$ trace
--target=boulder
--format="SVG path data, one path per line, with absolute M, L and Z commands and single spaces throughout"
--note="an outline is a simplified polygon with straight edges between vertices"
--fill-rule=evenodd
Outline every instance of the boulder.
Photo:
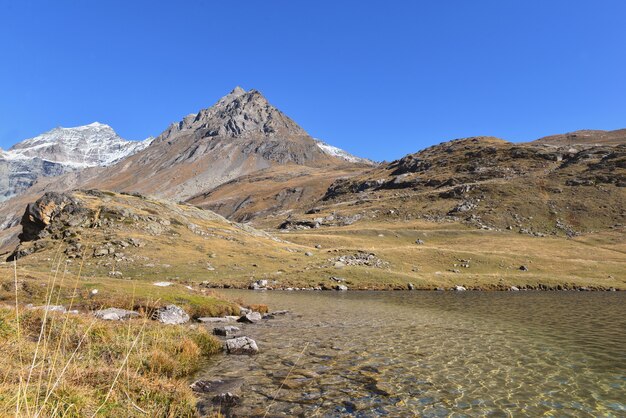
M 510 289 L 510 291 L 519 291 L 519 288 L 515 286 L 511 286 Z
M 162 323 L 170 325 L 183 324 L 189 321 L 190 319 L 189 315 L 181 308 L 175 305 L 168 305 L 158 309 L 153 314 L 152 318 Z
M 244 336 L 230 339 L 225 341 L 225 348 L 228 354 L 243 355 L 250 355 L 257 354 L 259 350 L 256 343 L 253 339 Z
M 248 288 L 252 290 L 259 290 L 267 288 L 268 282 L 267 280 L 259 280 L 250 284 Z
M 340 291 L 347 291 L 348 289 L 348 287 L 344 285 L 336 285 L 335 288 L 335 290 Z
M 238 319 L 237 318 L 237 322 L 244 323 L 255 323 L 261 320 L 262 318 L 261 314 L 258 312 L 250 312 L 250 313 L 243 315 Z
M 407 285 L 407 289 L 410 290 L 414 290 L 415 288 L 414 284 L 412 283 L 408 283 Z
M 111 320 L 115 321 L 124 320 L 139 316 L 138 312 L 117 308 L 107 308 L 109 309 L 99 310 L 94 313 L 95 317 L 99 319 L 106 320 Z
M 519 267 L 519 270 L 522 271 L 528 271 L 528 267 L 524 265 L 523 265 Z
M 418 245 L 422 245 L 426 243 L 423 240 L 419 239 L 418 239 L 414 242 Z
M 457 284 L 454 288 L 455 291 L 465 291 L 467 290 L 464 286 L 458 285 Z

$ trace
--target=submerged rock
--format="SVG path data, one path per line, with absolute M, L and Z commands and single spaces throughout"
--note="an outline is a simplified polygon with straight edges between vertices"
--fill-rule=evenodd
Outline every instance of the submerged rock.
M 214 335 L 225 336 L 231 336 L 237 334 L 240 330 L 241 329 L 235 326 L 224 326 L 222 327 L 217 327 L 213 329 L 213 333 Z
M 170 325 L 183 324 L 189 321 L 190 319 L 189 315 L 181 308 L 175 305 L 167 305 L 166 307 L 160 308 L 155 311 L 153 315 L 153 319 L 158 321 L 162 323 Z
M 225 341 L 225 348 L 228 354 L 243 355 L 250 355 L 257 354 L 259 350 L 256 343 L 253 339 L 244 336 L 230 339 Z
M 262 319 L 275 319 L 276 316 L 280 316 L 288 314 L 290 312 L 287 310 L 279 310 L 281 311 L 276 311 L 263 315 Z
M 94 312 L 94 316 L 99 319 L 116 321 L 129 319 L 135 317 L 139 316 L 138 312 L 117 308 L 107 308 L 109 309 L 99 310 Z

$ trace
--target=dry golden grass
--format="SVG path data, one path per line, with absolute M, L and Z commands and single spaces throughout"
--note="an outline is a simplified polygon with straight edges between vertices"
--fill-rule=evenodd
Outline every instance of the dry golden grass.
M 20 279 L 15 268 L 13 279 L 13 304 L 7 298 L 4 305 L 0 305 L 0 348 L 3 354 L 3 367 L 0 373 L 0 416 L 43 417 L 123 416 L 190 417 L 197 415 L 195 398 L 188 385 L 188 377 L 200 368 L 206 357 L 221 350 L 221 343 L 200 326 L 168 326 L 149 320 L 147 315 L 125 322 L 101 321 L 86 313 L 72 314 L 25 307 L 22 298 L 47 304 L 67 303 L 70 310 L 80 305 L 80 276 L 61 271 L 62 257 L 58 258 L 54 271 L 44 280 L 37 283 Z M 116 307 L 129 308 L 136 306 L 135 293 L 127 293 L 125 301 L 120 297 L 113 299 Z M 75 289 L 68 301 L 61 295 L 70 288 Z M 28 288 L 45 290 L 38 292 L 29 292 Z M 145 312 L 149 314 L 150 306 L 145 306 Z M 6 280 L 3 287 L 7 292 Z M 207 297 L 209 301 L 217 298 Z

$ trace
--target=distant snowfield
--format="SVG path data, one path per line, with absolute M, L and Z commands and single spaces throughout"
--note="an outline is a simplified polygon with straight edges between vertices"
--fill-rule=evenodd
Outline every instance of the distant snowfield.
M 374 164 L 372 160 L 355 156 L 351 154 L 346 151 L 339 148 L 326 143 L 323 141 L 316 138 L 315 139 L 318 147 L 325 153 L 332 156 L 337 157 L 349 162 L 355 163 Z

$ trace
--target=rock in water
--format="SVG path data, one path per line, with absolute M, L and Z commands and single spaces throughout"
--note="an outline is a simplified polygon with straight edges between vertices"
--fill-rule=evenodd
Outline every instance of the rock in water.
M 214 335 L 225 336 L 229 336 L 234 335 L 240 331 L 240 328 L 233 326 L 226 326 L 222 327 L 216 327 L 212 330 Z
M 237 321 L 237 322 L 246 323 L 255 323 L 261 320 L 262 318 L 261 314 L 258 312 L 251 312 L 249 313 L 241 316 Z
M 181 308 L 175 305 L 167 305 L 166 307 L 160 308 L 155 311 L 153 315 L 153 319 L 157 320 L 165 324 L 169 324 L 173 325 L 178 324 L 183 324 L 189 321 L 190 319 L 189 315 Z
M 116 308 L 107 308 L 109 309 L 99 310 L 94 313 L 96 318 L 104 320 L 112 320 L 116 321 L 128 319 L 139 316 L 140 315 L 136 312 L 128 310 Z
M 244 336 L 226 340 L 225 345 L 226 350 L 228 354 L 245 355 L 250 355 L 257 354 L 259 350 L 256 343 L 253 339 Z

